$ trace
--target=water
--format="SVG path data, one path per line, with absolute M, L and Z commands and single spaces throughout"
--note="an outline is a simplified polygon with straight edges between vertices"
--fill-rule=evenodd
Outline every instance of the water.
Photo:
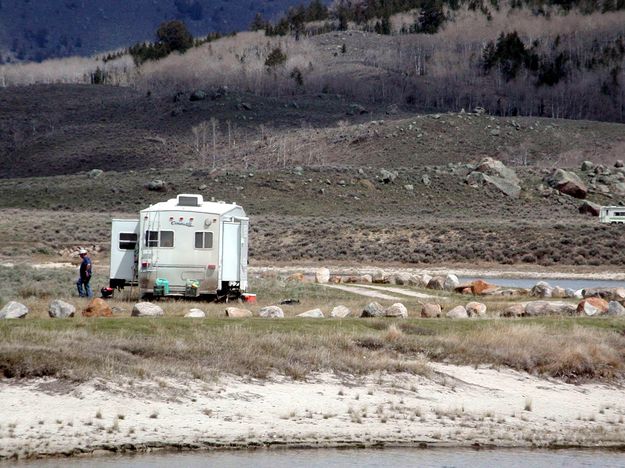
M 82 459 L 60 459 L 42 460 L 18 463 L 12 466 L 44 468 L 60 467 L 131 468 L 162 468 L 174 466 L 184 468 L 214 467 L 227 468 L 251 467 L 258 468 L 280 468 L 303 467 L 311 468 L 342 467 L 348 468 L 389 467 L 397 468 L 406 467 L 514 467 L 525 468 L 534 467 L 565 468 L 584 467 L 625 467 L 625 452 L 590 450 L 559 450 L 555 451 L 514 449 L 486 450 L 456 449 L 412 449 L 354 450 L 313 449 L 315 450 L 269 450 L 247 451 L 167 453 Z
M 545 281 L 552 286 L 559 286 L 563 288 L 569 288 L 575 290 L 597 287 L 625 287 L 625 281 L 607 280 L 574 279 L 558 278 L 549 278 L 545 279 L 531 278 L 497 278 L 485 277 L 481 278 L 469 277 L 459 277 L 460 284 L 467 283 L 477 279 L 481 279 L 491 284 L 508 287 L 525 288 L 530 288 L 540 281 Z

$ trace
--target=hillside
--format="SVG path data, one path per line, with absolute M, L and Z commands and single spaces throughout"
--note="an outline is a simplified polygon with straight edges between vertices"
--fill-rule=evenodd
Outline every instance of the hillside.
M 128 46 L 136 42 L 153 39 L 155 30 L 161 22 L 176 18 L 184 20 L 194 35 L 205 35 L 211 32 L 225 33 L 246 29 L 256 14 L 261 12 L 265 17 L 272 18 L 283 12 L 289 7 L 300 2 L 296 0 L 257 0 L 252 2 L 237 0 L 137 0 L 122 3 L 109 0 L 47 0 L 43 1 L 1 0 L 0 5 L 0 63 L 12 60 L 30 60 L 39 61 L 50 58 L 78 55 L 84 56 Z

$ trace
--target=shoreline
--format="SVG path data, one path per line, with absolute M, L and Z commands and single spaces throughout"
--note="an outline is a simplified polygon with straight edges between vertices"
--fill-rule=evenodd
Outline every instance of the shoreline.
M 157 451 L 346 448 L 391 448 L 578 449 L 625 450 L 625 403 L 621 402 L 623 382 L 574 385 L 510 370 L 431 363 L 433 373 L 427 377 L 409 374 L 378 374 L 374 376 L 340 376 L 324 373 L 300 382 L 276 375 L 267 381 L 223 376 L 213 382 L 174 378 L 106 380 L 97 379 L 79 384 L 53 379 L 33 379 L 26 381 L 0 380 L 4 403 L 0 411 L 0 460 L 151 452 Z

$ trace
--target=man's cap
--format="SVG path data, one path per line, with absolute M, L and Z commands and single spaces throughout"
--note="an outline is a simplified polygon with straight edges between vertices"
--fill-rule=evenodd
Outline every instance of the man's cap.
M 79 251 L 79 255 L 87 254 L 87 250 L 83 248 L 82 247 Z

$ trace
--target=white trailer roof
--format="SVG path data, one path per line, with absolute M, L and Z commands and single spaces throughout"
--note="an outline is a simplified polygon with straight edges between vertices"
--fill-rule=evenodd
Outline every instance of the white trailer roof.
M 145 209 L 141 210 L 141 213 L 167 211 L 200 212 L 221 215 L 236 209 L 241 210 L 243 208 L 236 204 L 221 202 L 207 202 L 202 200 L 201 196 L 197 195 L 180 195 L 176 198 L 170 199 L 164 202 L 157 203 Z M 183 196 L 187 196 L 191 197 L 195 196 L 200 197 L 200 203 L 195 206 L 180 205 L 177 198 Z

